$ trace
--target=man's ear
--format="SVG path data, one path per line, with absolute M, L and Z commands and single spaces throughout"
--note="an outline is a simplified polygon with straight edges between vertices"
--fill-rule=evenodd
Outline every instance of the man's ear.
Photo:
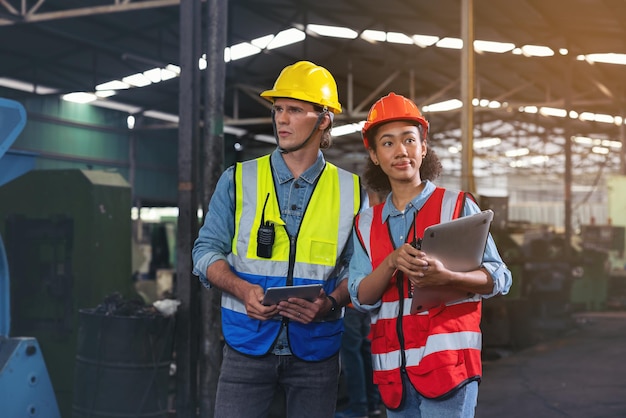
M 327 129 L 331 124 L 332 122 L 331 116 L 328 112 L 324 112 L 324 117 L 319 126 L 319 129 L 323 131 Z

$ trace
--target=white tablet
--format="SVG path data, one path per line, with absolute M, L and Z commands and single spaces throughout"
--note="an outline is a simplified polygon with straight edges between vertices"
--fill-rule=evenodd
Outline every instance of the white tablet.
M 286 300 L 291 297 L 295 297 L 312 301 L 318 297 L 322 288 L 322 284 L 310 284 L 312 285 L 289 286 L 275 287 L 271 287 L 267 289 L 262 303 L 265 305 L 274 305 L 281 301 Z
M 490 209 L 485 211 L 428 227 L 425 229 L 420 249 L 427 254 L 440 260 L 448 269 L 461 272 L 474 270 L 480 267 L 489 234 L 489 230 L 494 214 Z M 473 293 L 458 289 L 444 286 L 435 286 L 415 289 L 412 297 L 411 312 L 413 314 L 427 310 L 443 304 L 463 300 L 474 296 Z
M 455 219 L 451 221 L 433 225 L 426 228 L 422 239 L 421 248 L 427 255 L 432 256 L 440 260 L 449 270 L 461 272 L 474 270 L 481 266 L 490 226 L 494 215 L 493 210 L 486 210 L 479 213 Z

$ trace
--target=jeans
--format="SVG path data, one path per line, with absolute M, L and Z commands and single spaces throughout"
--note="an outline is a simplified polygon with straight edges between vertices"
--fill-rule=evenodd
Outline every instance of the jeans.
M 400 409 L 394 410 L 387 410 L 387 418 L 402 418 L 406 417 L 415 418 L 474 418 L 478 395 L 478 382 L 474 381 L 465 385 L 455 392 L 451 396 L 444 399 L 431 399 L 423 397 L 416 391 L 408 380 L 407 376 L 403 374 L 403 383 L 408 390 L 405 394 L 405 398 L 404 403 Z
M 276 355 L 272 354 L 262 357 L 252 357 L 244 355 L 225 345 L 222 365 L 217 390 L 215 412 L 215 417 L 242 418 L 268 417 L 276 390 L 284 390 L 286 402 L 286 418 L 333 418 L 336 405 L 339 370 L 339 361 L 337 355 L 321 362 L 304 362 L 291 355 Z
M 380 404 L 380 397 L 377 386 L 373 384 L 372 375 L 371 344 L 368 338 L 370 327 L 370 317 L 368 313 L 364 313 L 350 307 L 345 307 L 344 326 L 345 330 L 342 338 L 341 357 L 348 398 L 348 409 L 359 414 L 367 415 L 368 409 L 373 409 Z

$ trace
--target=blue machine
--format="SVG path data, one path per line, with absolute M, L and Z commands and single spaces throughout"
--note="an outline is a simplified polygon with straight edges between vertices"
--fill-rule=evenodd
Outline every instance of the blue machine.
M 3 417 L 19 417 L 60 418 L 59 409 L 39 344 L 35 338 L 29 337 L 9 338 L 11 318 L 9 268 L 3 243 L 0 236 L 0 410 Z M 0 181 L 4 170 L 10 167 L 10 171 L 4 173 L 6 178 L 11 179 L 32 168 L 5 158 L 8 150 L 23 128 L 26 121 L 26 113 L 23 105 L 11 100 L 0 98 Z

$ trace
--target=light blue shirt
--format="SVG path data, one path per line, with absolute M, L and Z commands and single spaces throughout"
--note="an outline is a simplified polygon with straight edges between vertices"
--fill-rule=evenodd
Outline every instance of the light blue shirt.
M 436 186 L 428 180 L 424 182 L 425 186 L 421 193 L 408 203 L 404 211 L 397 210 L 391 201 L 391 193 L 387 197 L 382 212 L 382 220 L 388 224 L 393 241 L 396 248 L 406 242 L 406 235 L 410 228 L 413 221 L 415 212 L 421 208 L 435 190 Z M 363 279 L 373 271 L 370 259 L 360 244 L 355 232 L 353 231 L 354 250 L 349 267 L 349 279 L 348 286 L 353 304 L 358 309 L 365 311 L 373 311 L 380 307 L 380 301 L 373 305 L 363 305 L 358 302 L 357 296 L 358 288 Z M 499 254 L 493 238 L 489 235 L 483 258 L 483 266 L 493 278 L 494 285 L 493 290 L 489 295 L 481 295 L 486 298 L 499 294 L 507 294 L 512 283 L 511 273 L 502 260 Z M 467 199 L 461 216 L 465 216 L 480 212 L 478 205 L 471 199 Z
M 210 201 L 204 223 L 194 244 L 192 255 L 194 267 L 193 274 L 197 275 L 204 286 L 210 288 L 211 286 L 206 276 L 206 270 L 213 263 L 219 260 L 227 260 L 227 255 L 232 251 L 232 242 L 235 231 L 235 199 L 234 166 L 230 166 L 221 176 Z M 314 164 L 301 174 L 299 178 L 295 179 L 285 162 L 279 150 L 277 149 L 272 152 L 270 159 L 273 172 L 275 186 L 281 213 L 281 217 L 286 223 L 286 231 L 290 237 L 295 236 L 299 229 L 303 216 L 313 192 L 317 179 L 320 175 L 326 163 L 321 151 L 318 151 L 317 159 Z M 339 276 L 339 282 L 347 277 L 348 264 L 352 253 L 353 246 L 350 238 L 340 260 L 342 266 Z M 284 327 L 274 347 L 274 354 L 291 354 Z

